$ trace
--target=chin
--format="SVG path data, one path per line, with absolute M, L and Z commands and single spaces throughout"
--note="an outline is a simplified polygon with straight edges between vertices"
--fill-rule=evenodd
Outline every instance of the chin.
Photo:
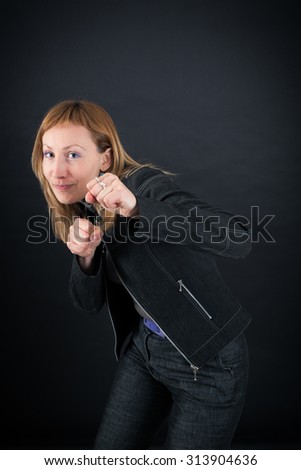
M 58 201 L 62 204 L 67 205 L 73 204 L 77 202 L 82 198 L 78 197 L 77 197 L 73 195 L 68 195 L 56 194 L 56 197 Z

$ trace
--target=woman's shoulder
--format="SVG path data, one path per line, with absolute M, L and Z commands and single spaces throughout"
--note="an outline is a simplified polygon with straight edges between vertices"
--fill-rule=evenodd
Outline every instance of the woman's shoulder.
M 138 190 L 142 186 L 155 179 L 165 177 L 169 178 L 174 174 L 163 169 L 153 166 L 142 166 L 137 168 L 136 168 L 128 173 L 123 179 L 123 183 L 132 190 Z

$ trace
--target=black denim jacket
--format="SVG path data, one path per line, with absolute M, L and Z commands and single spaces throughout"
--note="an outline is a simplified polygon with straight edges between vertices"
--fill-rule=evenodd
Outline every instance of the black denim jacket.
M 130 295 L 142 306 L 191 365 L 200 367 L 243 331 L 251 320 L 250 315 L 232 294 L 226 285 L 216 265 L 216 258 L 220 256 L 236 258 L 244 258 L 251 249 L 250 231 L 246 218 L 208 205 L 193 194 L 181 189 L 172 177 L 156 169 L 145 167 L 136 171 L 122 182 L 136 195 L 139 207 L 139 218 L 129 218 L 118 216 L 114 228 L 107 232 L 95 255 L 99 267 L 95 275 L 87 275 L 80 269 L 76 255 L 73 260 L 70 282 L 70 292 L 76 308 L 87 313 L 98 313 L 106 302 L 111 317 L 115 335 L 115 357 L 120 358 L 123 343 L 130 333 L 137 318 Z M 123 283 L 121 287 L 106 280 L 103 263 L 106 249 Z

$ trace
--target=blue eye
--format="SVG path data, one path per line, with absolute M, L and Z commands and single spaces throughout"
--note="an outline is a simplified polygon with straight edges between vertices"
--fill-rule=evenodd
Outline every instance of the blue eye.
M 43 157 L 46 158 L 51 158 L 53 157 L 53 153 L 49 151 L 45 151 L 44 153 L 43 151 Z
M 69 152 L 68 154 L 68 158 L 72 159 L 71 160 L 79 158 L 80 156 L 78 153 L 74 152 Z

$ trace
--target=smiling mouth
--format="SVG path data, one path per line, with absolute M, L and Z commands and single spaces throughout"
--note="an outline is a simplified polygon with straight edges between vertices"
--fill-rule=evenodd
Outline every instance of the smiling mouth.
M 73 186 L 73 184 L 70 184 L 66 185 L 53 185 L 53 187 L 59 191 L 66 191 L 72 188 Z

